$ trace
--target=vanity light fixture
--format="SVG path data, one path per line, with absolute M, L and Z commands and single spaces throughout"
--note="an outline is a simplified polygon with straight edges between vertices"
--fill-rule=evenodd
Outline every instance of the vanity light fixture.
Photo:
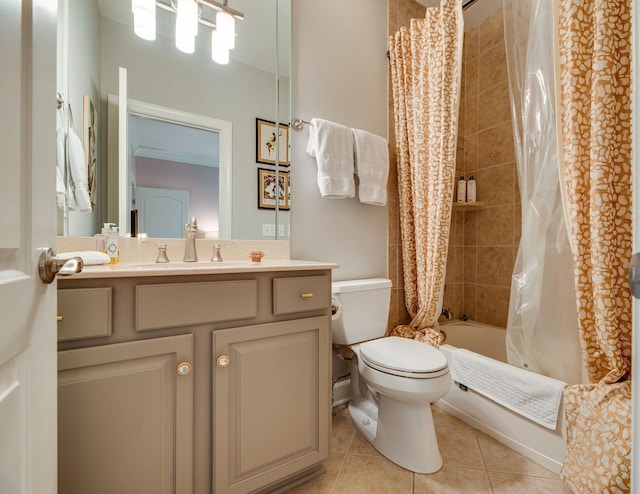
M 152 41 L 155 40 L 156 34 L 156 0 L 132 0 L 132 10 L 134 17 L 134 32 L 143 39 Z
M 196 0 L 177 0 L 176 27 L 175 43 L 177 48 L 181 51 L 189 54 L 195 52 L 195 40 L 198 30 L 198 5 Z
M 140 37 L 147 40 L 155 40 L 156 34 L 155 7 L 172 12 L 176 15 L 176 23 L 175 42 L 177 48 L 185 53 L 193 53 L 195 49 L 195 40 L 198 33 L 198 23 L 212 28 L 212 59 L 217 63 L 226 65 L 229 61 L 229 51 L 235 47 L 235 19 L 244 20 L 244 14 L 228 6 L 228 0 L 224 0 L 220 3 L 214 0 L 167 0 L 144 0 L 132 0 L 132 10 L 134 17 L 134 32 Z M 216 12 L 214 21 L 208 9 Z

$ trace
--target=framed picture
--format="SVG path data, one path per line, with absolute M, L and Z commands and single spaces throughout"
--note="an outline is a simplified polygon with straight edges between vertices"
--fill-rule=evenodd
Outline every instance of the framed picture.
M 93 103 L 88 95 L 83 95 L 83 146 L 88 175 L 88 189 L 92 207 L 96 207 L 97 181 L 97 123 L 98 121 L 97 112 Z
M 276 165 L 276 143 L 277 141 L 278 161 L 279 165 L 289 166 L 290 162 L 289 155 L 289 126 L 284 124 L 279 124 L 277 131 L 278 135 L 276 138 L 276 123 L 256 118 L 256 161 L 259 163 Z
M 276 178 L 276 171 L 262 168 L 258 168 L 258 209 L 276 209 L 276 196 L 279 210 L 289 210 L 290 206 L 290 191 L 289 172 L 279 171 Z

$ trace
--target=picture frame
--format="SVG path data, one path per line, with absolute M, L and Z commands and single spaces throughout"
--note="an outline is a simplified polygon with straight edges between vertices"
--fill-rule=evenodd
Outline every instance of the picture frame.
M 276 183 L 279 182 L 278 207 L 279 210 L 290 210 L 290 172 L 278 171 L 276 176 L 276 171 L 270 169 L 258 168 L 258 209 L 276 209 Z
M 83 95 L 83 146 L 88 178 L 88 190 L 92 207 L 96 207 L 97 191 L 97 176 L 98 172 L 97 167 L 97 129 L 98 115 L 94 104 L 88 95 Z
M 263 164 L 276 165 L 276 123 L 265 119 L 256 118 L 256 161 Z M 285 124 L 278 124 L 278 164 L 282 166 L 290 166 L 289 147 L 289 126 Z

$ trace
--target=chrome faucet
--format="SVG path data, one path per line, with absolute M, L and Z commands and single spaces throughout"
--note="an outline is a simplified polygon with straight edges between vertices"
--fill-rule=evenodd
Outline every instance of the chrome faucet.
M 451 309 L 449 308 L 443 308 L 441 312 L 441 316 L 444 316 L 446 320 L 452 320 L 453 318 L 453 313 Z
M 223 260 L 221 254 L 221 248 L 220 244 L 215 244 L 214 247 L 213 256 L 212 254 L 211 262 L 223 262 Z
M 197 222 L 196 218 L 192 217 L 188 223 L 185 226 L 184 232 L 186 240 L 184 257 L 183 260 L 185 262 L 197 262 L 196 242 Z

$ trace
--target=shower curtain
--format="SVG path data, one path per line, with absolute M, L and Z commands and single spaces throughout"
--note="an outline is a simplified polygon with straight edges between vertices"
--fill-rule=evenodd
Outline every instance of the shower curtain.
M 567 451 L 561 474 L 562 480 L 576 493 L 607 493 L 630 492 L 631 406 L 632 303 L 627 280 L 627 270 L 632 251 L 632 217 L 631 66 L 631 0 L 558 0 L 559 65 L 558 72 L 560 95 L 561 180 L 565 189 L 566 213 L 570 227 L 580 338 L 589 383 L 565 387 L 564 399 L 567 421 Z
M 409 29 L 403 28 L 390 39 L 390 60 L 394 107 L 398 163 L 399 206 L 406 307 L 413 318 L 409 325 L 394 328 L 390 334 L 421 340 L 437 347 L 441 341 L 441 333 L 433 328 L 439 314 L 439 306 L 444 284 L 454 185 L 462 54 L 463 24 L 461 0 L 442 0 L 441 6 L 428 8 L 424 19 L 412 19 Z
M 506 341 L 508 363 L 570 383 L 582 383 L 582 367 L 570 243 L 565 225 L 558 167 L 558 153 L 556 129 L 553 28 L 553 3 L 546 0 L 504 0 L 505 40 L 511 101 L 514 141 L 522 210 L 522 233 L 512 278 Z

